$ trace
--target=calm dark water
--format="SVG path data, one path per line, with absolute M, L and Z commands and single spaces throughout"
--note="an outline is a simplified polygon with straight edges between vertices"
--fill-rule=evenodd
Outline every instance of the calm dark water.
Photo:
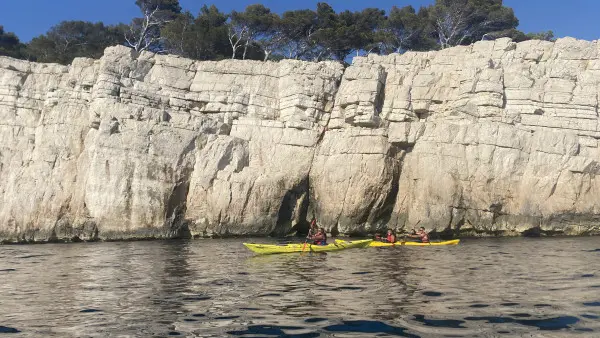
M 457 247 L 415 247 L 358 249 L 326 254 L 254 256 L 241 245 L 242 240 L 168 241 L 19 246 L 0 246 L 0 336 L 21 337 L 163 337 L 168 336 L 213 337 L 228 336 L 251 337 L 354 337 L 377 336 L 434 337 L 600 337 L 600 238 L 569 238 L 565 239 L 529 239 L 465 240 Z

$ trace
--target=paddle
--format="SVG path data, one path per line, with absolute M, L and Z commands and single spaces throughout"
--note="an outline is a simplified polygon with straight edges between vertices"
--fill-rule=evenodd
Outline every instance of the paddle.
M 302 248 L 301 253 L 303 253 L 306 247 L 308 239 L 309 239 L 310 233 L 311 230 L 313 225 L 316 223 L 316 218 L 315 220 L 314 213 L 312 219 L 309 229 L 309 234 L 306 238 Z

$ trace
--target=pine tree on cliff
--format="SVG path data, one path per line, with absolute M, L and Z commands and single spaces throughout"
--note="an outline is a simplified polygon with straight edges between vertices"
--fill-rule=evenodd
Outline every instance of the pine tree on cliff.
M 123 39 L 124 25 L 111 26 L 107 26 L 100 22 L 96 23 L 81 21 L 63 21 L 57 25 L 53 26 L 46 34 L 33 38 L 27 46 L 24 53 L 26 58 L 40 62 L 49 62 L 65 64 L 71 63 L 75 57 L 81 57 L 98 58 L 102 56 L 105 48 L 114 45 L 123 44 Z
M 230 56 L 230 48 L 227 39 L 227 24 L 228 16 L 224 13 L 219 11 L 217 7 L 213 5 L 209 7 L 205 5 L 200 9 L 199 13 L 195 19 L 192 14 L 188 12 L 181 14 L 174 20 L 166 24 L 161 31 L 162 42 L 166 51 L 170 54 L 175 54 L 194 59 L 201 60 L 220 60 Z
M 136 0 L 136 4 L 140 9 L 143 16 L 140 18 L 134 18 L 129 26 L 129 30 L 125 35 L 125 39 L 128 45 L 138 52 L 145 51 L 150 51 L 160 53 L 166 51 L 162 42 L 161 35 L 161 29 L 168 23 L 176 19 L 181 13 L 181 7 L 178 0 Z
M 440 48 L 442 49 L 454 46 L 469 44 L 481 40 L 485 35 L 514 29 L 518 26 L 519 22 L 511 8 L 503 6 L 503 0 L 436 0 L 435 4 L 430 8 L 429 12 L 432 29 L 432 33 L 437 39 Z
M 327 3 L 319 2 L 315 9 L 288 10 L 280 16 L 263 5 L 250 5 L 242 12 L 223 13 L 215 6 L 203 6 L 196 17 L 190 12 L 183 12 L 178 0 L 134 0 L 143 15 L 133 19 L 129 25 L 122 24 L 113 26 L 82 21 L 64 21 L 51 28 L 48 32 L 33 39 L 25 47 L 14 34 L 5 32 L 0 26 L 0 54 L 42 62 L 70 63 L 75 57 L 99 58 L 107 46 L 122 44 L 127 45 L 139 52 L 144 51 L 174 54 L 198 60 L 218 60 L 226 58 L 273 60 L 288 58 L 312 61 L 331 60 L 346 61 L 350 55 L 361 55 L 369 53 L 387 54 L 394 52 L 402 53 L 409 50 L 426 51 L 468 44 L 481 40 L 491 40 L 503 37 L 509 37 L 518 42 L 530 39 L 555 40 L 552 31 L 526 34 L 516 29 L 518 22 L 512 9 L 503 5 L 503 0 L 436 0 L 433 5 L 422 7 L 417 11 L 411 6 L 400 8 L 394 7 L 388 12 L 375 8 L 367 8 L 361 11 L 345 11 L 338 13 Z
M 228 28 L 232 50 L 232 58 L 235 58 L 237 50 L 241 48 L 241 58 L 246 59 L 251 48 L 258 45 L 264 51 L 266 60 L 271 51 L 270 45 L 268 42 L 272 41 L 275 36 L 274 28 L 276 25 L 279 17 L 261 4 L 255 4 L 247 7 L 244 12 L 240 12 L 232 11 Z
M 5 32 L 4 27 L 0 25 L 0 55 L 4 56 L 8 56 L 18 58 L 22 57 L 25 45 L 21 43 L 18 37 L 14 33 L 10 32 Z

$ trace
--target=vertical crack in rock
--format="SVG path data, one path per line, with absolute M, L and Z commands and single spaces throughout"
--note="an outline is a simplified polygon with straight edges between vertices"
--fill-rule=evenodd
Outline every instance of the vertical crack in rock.
M 246 194 L 245 194 L 243 203 L 241 209 L 241 213 L 243 219 L 245 214 L 246 216 L 246 210 L 247 208 L 253 193 L 253 189 L 255 188 L 256 180 L 252 180 L 254 181 L 249 182 L 249 187 Z
M 306 184 L 306 193 L 305 200 L 300 208 L 301 214 L 300 222 L 297 227 L 297 231 L 304 233 L 308 233 L 308 214 L 311 213 L 310 218 L 316 218 L 319 213 L 318 203 L 316 202 L 316 198 L 310 184 L 310 178 L 314 166 L 315 158 L 324 139 L 325 135 L 329 130 L 329 125 L 331 121 L 331 116 L 335 101 L 336 96 L 338 95 L 342 79 L 341 77 L 336 79 L 335 84 L 335 88 L 331 94 L 331 100 L 324 104 L 324 107 L 329 107 L 330 109 L 327 113 L 327 118 L 318 135 L 312 147 L 312 154 L 307 173 L 303 180 Z
M 195 160 L 194 152 L 196 149 L 196 143 L 197 139 L 195 136 L 184 149 L 180 155 L 175 168 L 181 168 L 176 182 L 166 204 L 166 213 L 165 218 L 167 223 L 166 225 L 170 228 L 169 233 L 169 237 L 184 238 L 191 238 L 191 233 L 187 222 L 185 219 L 185 215 L 187 207 L 187 201 L 191 177 L 194 168 Z
M 393 172 L 391 184 L 391 188 L 388 194 L 385 198 L 380 209 L 379 214 L 375 219 L 379 219 L 377 231 L 383 231 L 385 227 L 398 228 L 397 219 L 392 219 L 395 205 L 400 194 L 400 185 L 399 183 L 402 170 L 403 161 L 407 153 L 409 153 L 412 148 L 408 148 L 404 150 L 397 145 L 390 143 L 390 151 L 388 155 L 392 163 L 391 165 Z
M 506 91 L 505 76 L 505 70 L 503 66 L 501 64 L 500 66 L 501 72 L 502 92 L 502 106 L 501 108 L 505 110 L 507 106 L 507 96 Z M 510 122 L 514 124 L 514 121 L 512 121 Z
M 388 72 L 387 72 L 384 67 L 378 80 L 379 80 L 379 82 L 374 103 L 375 114 L 380 117 L 382 112 L 386 96 L 386 83 L 388 75 Z

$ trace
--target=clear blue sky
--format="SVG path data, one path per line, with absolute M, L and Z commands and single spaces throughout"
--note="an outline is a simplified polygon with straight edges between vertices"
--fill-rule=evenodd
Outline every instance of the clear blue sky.
M 64 20 L 73 20 L 102 21 L 109 24 L 121 22 L 127 23 L 139 13 L 134 0 L 0 0 L 0 24 L 8 31 L 16 33 L 22 41 L 27 42 L 32 38 L 45 32 L 53 25 Z M 504 0 L 505 5 L 513 8 L 520 21 L 519 29 L 525 32 L 553 30 L 557 37 L 572 36 L 580 39 L 593 40 L 600 38 L 600 25 L 597 18 L 600 13 L 600 0 Z M 286 10 L 294 9 L 315 8 L 318 0 L 226 0 L 218 1 L 180 0 L 181 6 L 195 14 L 203 4 L 216 4 L 219 9 L 228 13 L 231 9 L 241 10 L 249 4 L 262 3 L 276 12 L 281 13 Z M 388 10 L 394 5 L 399 6 L 412 5 L 416 8 L 433 3 L 434 0 L 331 0 L 327 2 L 338 12 L 346 9 L 357 10 L 367 7 L 375 7 Z

